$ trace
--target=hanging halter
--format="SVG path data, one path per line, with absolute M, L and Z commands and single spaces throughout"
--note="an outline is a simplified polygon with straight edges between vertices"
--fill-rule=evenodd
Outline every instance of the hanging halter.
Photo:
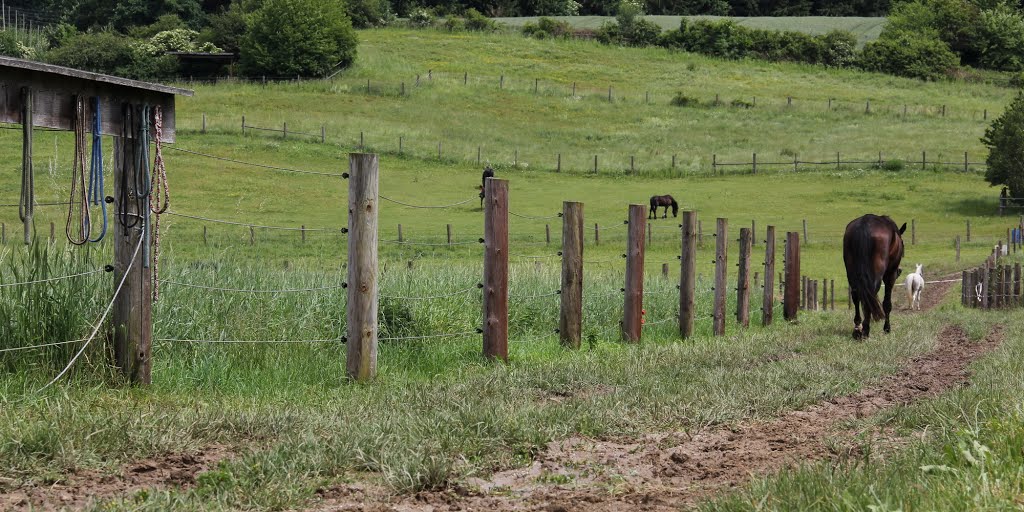
M 103 222 L 101 231 L 97 238 L 89 240 L 95 243 L 102 241 L 108 229 L 107 210 L 104 198 L 103 156 L 102 149 L 101 120 L 100 97 L 93 97 L 93 123 L 92 148 L 89 180 L 88 197 L 92 204 L 100 206 Z
M 150 210 L 153 214 L 153 253 L 152 257 L 153 267 L 151 274 L 152 280 L 153 302 L 157 301 L 159 297 L 159 283 L 158 279 L 159 271 L 160 243 L 160 215 L 167 211 L 169 204 L 169 191 L 166 170 L 162 152 L 163 123 L 162 108 L 158 104 L 154 109 L 154 116 L 153 137 L 155 145 L 155 152 L 154 171 L 151 177 L 150 186 L 151 191 L 149 205 Z
M 66 227 L 66 235 L 70 243 L 77 245 L 83 245 L 89 241 L 91 225 L 85 174 L 85 105 L 81 96 L 76 96 L 73 125 L 75 136 L 74 158 L 72 168 L 72 180 Z M 76 207 L 78 211 L 78 218 L 76 223 L 74 218 Z M 72 224 L 77 224 L 77 233 L 72 229 Z
M 150 108 L 148 104 L 144 104 L 138 107 L 138 113 L 136 122 L 135 167 L 134 181 L 139 207 L 138 211 L 142 219 L 143 235 L 144 239 L 143 246 L 143 268 L 149 268 L 151 259 L 150 251 L 151 237 L 151 226 L 149 202 L 151 193 L 150 166 Z

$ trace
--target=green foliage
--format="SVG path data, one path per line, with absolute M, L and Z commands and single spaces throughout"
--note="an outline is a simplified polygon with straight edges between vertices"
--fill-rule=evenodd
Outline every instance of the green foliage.
M 19 58 L 23 58 L 24 56 L 21 43 L 13 31 L 0 31 L 0 55 Z
M 246 22 L 245 13 L 240 3 L 233 2 L 228 9 L 220 13 L 210 15 L 207 19 L 208 25 L 201 31 L 199 40 L 213 44 L 227 52 L 238 53 L 240 49 L 241 40 L 246 30 Z
M 71 38 L 78 34 L 78 30 L 74 26 L 67 23 L 58 23 L 60 24 L 51 25 L 44 29 L 44 33 L 50 48 L 58 47 L 64 45 Z
M 455 32 L 462 31 L 466 29 L 466 25 L 465 21 L 461 18 L 456 16 L 449 16 L 444 20 L 443 25 L 446 30 L 450 32 Z
M 175 14 L 166 14 L 161 16 L 152 24 L 145 26 L 132 27 L 128 30 L 128 34 L 132 37 L 140 39 L 147 39 L 152 37 L 161 32 L 187 28 L 186 24 Z
M 951 51 L 948 45 L 941 40 L 923 35 L 904 34 L 899 36 L 884 38 L 866 45 L 860 56 L 859 65 L 864 69 L 926 80 L 936 80 L 942 78 L 959 64 L 958 56 Z
M 523 26 L 522 33 L 527 36 L 539 39 L 564 38 L 569 38 L 573 32 L 571 25 L 565 21 L 561 21 L 546 17 L 542 17 L 537 20 L 537 23 L 528 23 Z
M 241 65 L 243 72 L 251 76 L 263 75 L 278 76 L 324 76 L 338 67 L 347 67 L 353 63 L 356 53 L 357 39 L 349 19 L 341 6 L 331 0 L 265 0 L 262 6 L 251 14 L 247 29 L 241 43 Z
M 415 8 L 409 14 L 409 22 L 412 27 L 427 27 L 432 25 L 434 21 L 434 15 L 428 9 L 422 8 Z
M 523 13 L 530 13 L 536 16 L 575 16 L 579 14 L 581 6 L 576 0 L 524 0 L 522 5 Z
M 1024 159 L 1020 156 L 1024 154 L 1024 91 L 1020 91 L 1002 114 L 986 129 L 982 142 L 990 151 L 986 161 L 988 167 L 984 177 L 992 186 L 1004 185 L 1010 188 L 1011 197 L 1018 198 L 1024 197 Z
M 150 80 L 174 76 L 177 69 L 177 63 L 173 56 L 158 55 L 153 46 L 110 32 L 79 33 L 66 40 L 65 44 L 45 53 L 44 60 L 59 65 L 130 78 Z
M 172 52 L 218 52 L 222 51 L 211 43 L 197 43 L 199 33 L 190 29 L 179 28 L 158 33 L 149 40 L 149 44 L 153 46 L 157 53 Z
M 388 0 L 347 0 L 345 2 L 347 13 L 352 22 L 353 26 L 360 29 L 386 26 L 393 22 L 395 18 L 391 4 Z
M 680 107 L 685 107 L 698 106 L 700 103 L 699 99 L 692 97 L 688 96 L 684 93 L 680 91 L 676 93 L 670 101 L 670 105 Z
M 473 31 L 493 31 L 497 29 L 495 22 L 489 18 L 485 16 L 475 9 L 471 8 L 465 11 L 464 15 L 466 29 Z
M 999 4 L 992 9 L 982 11 L 980 19 L 980 31 L 979 35 L 981 52 L 979 63 L 984 68 L 1012 71 L 1019 71 L 1024 70 L 1024 15 L 1020 11 L 1003 4 Z
M 856 38 L 850 32 L 834 30 L 822 35 L 814 35 L 798 32 L 746 28 L 730 20 L 698 20 L 691 23 L 683 18 L 678 29 L 670 31 L 661 37 L 659 44 L 666 47 L 726 58 L 740 58 L 749 57 L 777 61 L 803 62 L 843 68 L 852 64 L 856 55 Z
M 605 23 L 597 32 L 596 36 L 599 41 L 605 44 L 615 44 L 627 46 L 642 47 L 658 44 L 661 33 L 660 26 L 643 18 L 643 6 L 634 0 L 621 0 L 617 6 L 616 22 Z
M 903 171 L 905 167 L 905 161 L 898 159 L 893 159 L 889 160 L 885 160 L 881 165 L 881 169 L 892 172 L 896 172 Z

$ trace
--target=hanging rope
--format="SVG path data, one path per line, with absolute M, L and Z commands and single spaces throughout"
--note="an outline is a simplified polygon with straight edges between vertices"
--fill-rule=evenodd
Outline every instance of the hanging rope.
M 85 114 L 85 105 L 81 96 L 76 96 L 73 126 L 75 137 L 75 144 L 72 168 L 72 180 L 66 227 L 66 236 L 70 243 L 80 246 L 88 242 L 91 230 L 87 188 L 85 174 L 85 135 L 86 131 Z M 75 211 L 77 207 L 78 213 L 77 223 L 75 217 Z M 71 226 L 77 224 L 75 229 Z M 73 231 L 77 228 L 77 234 Z
M 132 168 L 132 162 L 129 158 L 134 158 L 134 154 L 131 154 L 122 146 L 120 163 L 121 175 L 117 204 L 117 213 L 118 221 L 126 230 L 139 224 L 141 218 L 138 213 L 131 213 L 129 207 L 130 201 L 135 200 L 137 195 L 133 187 L 134 180 L 129 179 L 129 174 L 126 170 Z M 125 103 L 122 107 L 122 123 L 120 133 L 120 138 L 122 145 L 127 145 L 132 138 L 132 128 L 135 119 L 133 106 Z
M 33 217 L 35 200 L 34 195 L 33 165 L 32 156 L 32 138 L 33 122 L 32 115 L 33 97 L 32 90 L 26 87 L 22 89 L 23 111 L 23 117 L 22 121 L 24 138 L 21 190 L 19 202 L 19 218 L 25 225 L 25 234 L 24 243 L 29 244 L 30 240 L 29 223 L 34 231 L 34 224 Z
M 136 122 L 135 173 L 135 188 L 139 201 L 139 213 L 142 217 L 143 237 L 144 241 L 142 262 L 144 268 L 149 268 L 151 263 L 151 236 L 150 201 L 151 191 L 150 166 L 150 108 L 148 104 L 144 104 L 138 107 L 139 111 Z
M 150 211 L 154 214 L 153 227 L 153 252 L 152 256 L 153 266 L 151 276 L 152 280 L 153 302 L 157 301 L 159 297 L 159 279 L 160 233 L 160 215 L 167 211 L 169 204 L 169 190 L 165 165 L 162 154 L 162 144 L 161 140 L 163 135 L 162 116 L 162 108 L 158 104 L 154 110 L 154 131 L 155 153 L 154 171 L 151 178 L 150 187 L 151 192 L 149 204 Z
M 102 241 L 108 229 L 107 209 L 104 195 L 103 158 L 102 149 L 101 120 L 100 97 L 93 97 L 93 106 L 92 147 L 88 196 L 93 205 L 101 206 L 102 224 L 102 229 L 98 237 L 89 241 L 96 243 Z

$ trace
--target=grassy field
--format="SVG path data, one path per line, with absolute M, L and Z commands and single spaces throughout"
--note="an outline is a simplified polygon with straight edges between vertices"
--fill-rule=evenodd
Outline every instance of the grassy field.
M 1023 394 L 1012 378 L 1020 347 L 1020 315 L 964 311 L 953 303 L 917 317 L 897 313 L 894 334 L 851 345 L 847 312 L 803 314 L 800 323 L 738 331 L 730 320 L 726 338 L 709 336 L 714 219 L 729 218 L 730 239 L 741 227 L 775 225 L 779 237 L 808 223 L 801 273 L 837 281 L 837 295 L 846 296 L 839 245 L 844 224 L 863 213 L 885 213 L 916 226 L 916 244 L 908 245 L 905 263 L 924 263 L 928 279 L 980 262 L 1015 219 L 996 216 L 996 193 L 977 174 L 931 169 L 876 170 L 867 165 L 793 173 L 780 169 L 712 176 L 706 169 L 710 153 L 741 159 L 746 152 L 811 155 L 886 145 L 886 154 L 942 147 L 951 161 L 964 147 L 983 160 L 977 139 L 986 124 L 962 112 L 999 110 L 1011 91 L 983 85 L 913 82 L 881 76 L 790 65 L 719 61 L 657 50 L 606 48 L 591 43 L 534 41 L 515 37 L 390 30 L 361 32 L 360 62 L 347 75 L 323 82 L 198 86 L 196 97 L 179 101 L 177 148 L 279 167 L 340 174 L 362 130 L 369 150 L 381 152 L 381 195 L 409 204 L 436 205 L 470 201 L 448 209 L 416 209 L 385 201 L 381 207 L 382 338 L 447 335 L 438 339 L 382 341 L 379 380 L 368 386 L 344 385 L 344 347 L 335 341 L 343 330 L 345 239 L 336 233 L 282 231 L 248 227 L 164 216 L 162 296 L 155 309 L 154 385 L 146 390 L 117 388 L 98 340 L 66 384 L 36 394 L 78 346 L 68 344 L 29 354 L 0 353 L 0 494 L 24 484 L 60 483 L 76 472 L 116 473 L 123 464 L 153 456 L 217 447 L 230 455 L 188 490 L 153 490 L 114 498 L 109 509 L 291 509 L 309 506 L 317 490 L 368 476 L 397 492 L 443 487 L 472 476 L 527 463 L 548 441 L 576 434 L 600 436 L 698 428 L 764 417 L 859 389 L 933 346 L 935 333 L 949 321 L 983 334 L 996 322 L 1006 323 L 1008 344 L 980 366 L 970 390 L 935 399 L 899 418 L 908 433 L 941 424 L 894 467 L 874 464 L 834 476 L 828 466 L 807 468 L 797 479 L 770 479 L 708 506 L 731 509 L 796 495 L 813 500 L 831 477 L 854 493 L 877 474 L 908 509 L 934 503 L 912 491 L 910 464 L 932 459 L 959 439 L 956 428 L 991 420 L 1016 433 L 1021 417 L 1011 409 Z M 336 177 L 288 173 L 167 150 L 172 212 L 214 219 L 281 227 L 338 228 L 346 224 L 347 183 Z M 706 243 L 700 251 L 697 337 L 681 344 L 675 333 L 678 219 L 657 220 L 646 260 L 647 318 L 643 346 L 618 344 L 626 206 L 664 192 L 700 214 Z M 481 236 L 476 146 L 483 145 L 510 186 L 512 257 L 511 364 L 493 365 L 479 358 L 479 290 L 482 248 L 476 243 L 453 246 L 395 244 L 400 223 L 406 242 L 442 244 L 449 223 L 459 244 Z M 0 312 L 10 319 L 0 349 L 82 338 L 106 302 L 110 276 L 94 274 L 46 288 L 0 287 Z M 584 350 L 569 354 L 556 344 L 559 222 L 555 216 L 566 199 L 584 201 L 587 227 Z M 664 102 L 648 104 L 532 93 L 533 75 L 558 83 L 613 83 L 627 91 L 674 91 L 699 75 L 704 90 L 723 90 L 723 98 L 758 95 L 758 107 L 671 109 Z M 44 251 L 15 244 L 18 208 L 0 207 L 8 243 L 0 248 L 0 284 L 93 269 L 109 261 L 109 243 L 72 254 L 61 241 Z M 37 198 L 63 201 L 70 177 L 71 136 L 36 132 Z M 17 203 L 20 133 L 0 129 L 0 204 Z M 801 104 L 830 97 L 840 105 L 949 104 L 949 115 L 865 114 L 853 106 L 828 113 Z M 250 125 L 273 126 L 287 120 L 290 131 L 328 132 L 329 142 L 240 133 L 241 114 Z M 404 79 L 411 95 L 360 91 L 358 83 Z M 40 206 L 36 226 L 45 237 L 51 220 L 62 237 L 64 211 Z M 621 172 L 632 153 L 662 160 L 634 176 Z M 189 284 L 235 289 L 322 289 L 298 293 L 243 293 L 195 288 Z M 955 263 L 952 242 L 970 219 L 972 236 Z M 595 176 L 580 170 L 597 151 L 612 161 Z M 545 396 L 596 387 L 609 390 L 553 403 Z M 540 164 L 561 150 L 566 169 L 561 175 Z M 507 73 L 504 91 L 473 79 Z M 763 99 L 797 97 L 793 109 Z M 675 150 L 682 164 L 674 173 L 665 162 Z M 185 340 L 303 342 L 237 344 Z M 944 481 L 952 497 L 965 485 Z M 659 276 L 662 262 L 670 264 L 670 280 Z M 544 242 L 544 224 L 551 225 L 553 244 Z M 600 224 L 601 244 L 592 241 L 594 223 Z M 1005 493 L 986 503 L 1009 506 Z M 199 132 L 202 113 L 207 113 L 208 133 Z M 469 72 L 471 87 L 461 85 L 461 71 Z M 988 432 L 974 438 L 996 447 Z M 438 139 L 449 157 L 436 159 Z M 775 360 L 780 350 L 800 357 Z M 519 166 L 507 156 L 519 148 Z
M 760 29 L 805 32 L 811 34 L 823 34 L 833 30 L 844 30 L 853 33 L 857 38 L 860 45 L 878 38 L 887 19 L 882 17 L 837 17 L 815 16 L 771 17 L 740 17 L 648 15 L 643 18 L 655 23 L 664 30 L 678 29 L 682 18 L 692 21 L 700 19 L 730 19 L 743 26 L 754 29 Z M 555 16 L 554 19 L 569 22 L 574 28 L 585 29 L 597 29 L 604 23 L 614 21 L 614 17 L 594 16 Z M 518 28 L 528 23 L 537 21 L 538 17 L 508 17 L 494 19 L 499 23 Z

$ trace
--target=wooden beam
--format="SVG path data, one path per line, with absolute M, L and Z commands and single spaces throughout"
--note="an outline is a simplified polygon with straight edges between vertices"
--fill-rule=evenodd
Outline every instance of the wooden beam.
M 376 154 L 351 153 L 349 158 L 348 237 L 348 258 L 346 322 L 347 326 L 347 358 L 346 363 L 347 377 L 360 382 L 371 379 L 376 375 L 378 331 L 378 185 L 379 179 L 378 158 Z

